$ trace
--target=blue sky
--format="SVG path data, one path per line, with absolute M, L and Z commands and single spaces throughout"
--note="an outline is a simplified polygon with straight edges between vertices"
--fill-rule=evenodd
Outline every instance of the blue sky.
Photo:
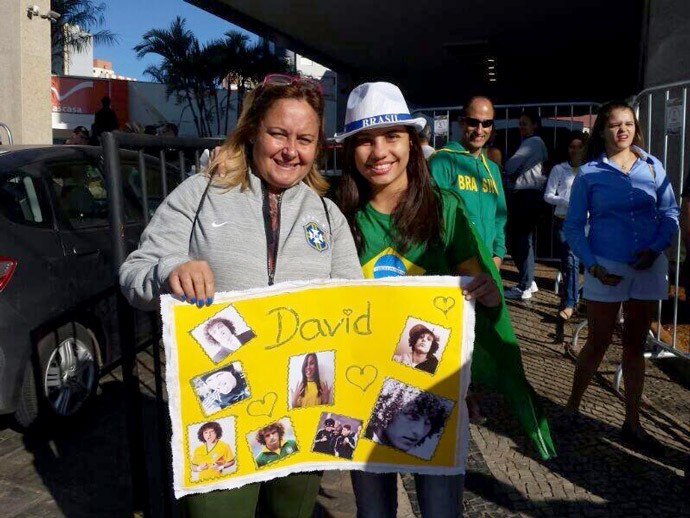
M 106 19 L 103 28 L 110 30 L 118 35 L 120 43 L 110 46 L 95 46 L 93 58 L 104 59 L 112 62 L 114 71 L 118 74 L 136 78 L 139 80 L 152 81 L 142 73 L 148 65 L 158 63 L 157 59 L 150 55 L 138 60 L 132 48 L 142 41 L 143 34 L 152 28 L 163 29 L 168 28 L 171 22 L 178 16 L 185 18 L 188 27 L 202 43 L 214 39 L 222 37 L 227 30 L 241 30 L 226 21 L 181 0 L 104 0 L 107 6 Z

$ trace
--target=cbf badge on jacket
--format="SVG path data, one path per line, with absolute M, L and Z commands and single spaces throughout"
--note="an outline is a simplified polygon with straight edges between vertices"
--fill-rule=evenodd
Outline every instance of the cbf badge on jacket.
M 306 241 L 311 247 L 320 252 L 326 251 L 329 247 L 325 233 L 317 223 L 312 221 L 304 225 Z

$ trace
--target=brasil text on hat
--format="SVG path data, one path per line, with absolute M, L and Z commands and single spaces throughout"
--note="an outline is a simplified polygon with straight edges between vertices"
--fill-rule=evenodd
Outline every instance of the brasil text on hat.
M 419 131 L 427 124 L 424 117 L 414 118 L 412 117 L 401 91 L 397 86 L 386 82 L 363 83 L 352 90 L 348 99 L 345 120 L 345 127 L 343 133 L 337 133 L 334 137 L 337 142 L 341 142 L 348 137 L 364 129 L 392 126 L 405 125 L 413 126 Z

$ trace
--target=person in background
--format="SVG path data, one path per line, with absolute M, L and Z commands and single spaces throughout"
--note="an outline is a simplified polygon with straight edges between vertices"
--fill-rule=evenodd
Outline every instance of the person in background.
M 579 291 L 579 260 L 566 241 L 563 229 L 563 225 L 568 209 L 571 187 L 579 170 L 584 158 L 586 135 L 581 132 L 572 132 L 568 138 L 567 146 L 569 159 L 554 166 L 549 176 L 544 194 L 544 200 L 548 203 L 555 206 L 554 213 L 554 221 L 559 243 L 560 249 L 562 284 L 561 291 L 561 304 L 558 315 L 563 321 L 567 321 L 573 314 L 577 306 Z
M 179 132 L 177 124 L 168 122 L 161 126 L 158 131 L 158 136 L 171 137 L 177 137 Z
M 117 130 L 119 126 L 119 124 L 116 113 L 111 107 L 111 98 L 105 95 L 101 100 L 102 107 L 96 112 L 93 125 L 92 126 L 93 139 L 97 140 L 97 145 L 100 141 L 100 135 L 105 132 L 109 132 Z
M 487 159 L 482 150 L 492 134 L 494 123 L 494 109 L 491 100 L 481 95 L 469 99 L 465 105 L 464 115 L 459 118 L 461 137 L 459 142 L 450 142 L 434 154 L 429 164 L 432 177 L 439 187 L 454 191 L 462 198 L 468 218 L 473 224 L 483 242 L 492 254 L 494 262 L 499 271 L 506 251 L 505 240 L 505 230 L 507 214 L 506 200 L 501 179 L 501 174 L 497 164 Z
M 538 289 L 534 276 L 535 259 L 534 238 L 536 228 L 544 206 L 543 193 L 548 177 L 544 174 L 544 164 L 548 158 L 548 152 L 545 143 L 536 133 L 540 126 L 540 117 L 536 112 L 527 110 L 519 118 L 519 129 L 522 141 L 516 153 L 506 161 L 505 170 L 508 181 L 512 188 L 508 203 L 508 233 L 509 249 L 518 270 L 519 278 L 517 285 L 505 291 L 505 298 L 528 300 Z
M 584 394 L 610 343 L 621 305 L 624 311 L 622 364 L 625 387 L 625 419 L 621 433 L 623 443 L 635 449 L 649 448 L 657 444 L 642 428 L 639 414 L 645 374 L 644 348 L 657 301 L 668 297 L 668 263 L 664 253 L 678 228 L 678 208 L 671 184 L 660 161 L 644 151 L 639 123 L 632 108 L 624 102 L 614 101 L 601 106 L 593 128 L 587 150 L 588 161 L 583 165 L 572 186 L 569 208 L 564 225 L 565 239 L 586 267 L 583 295 L 587 303 L 588 338 L 578 357 L 571 394 L 565 411 L 572 416 L 577 414 Z M 589 233 L 584 232 L 589 223 Z
M 425 159 L 429 160 L 431 156 L 436 152 L 435 148 L 430 145 L 431 137 L 431 126 L 427 123 L 424 128 L 419 131 L 419 135 L 420 143 Z
M 269 286 L 281 282 L 330 278 L 359 279 L 362 275 L 348 223 L 335 205 L 321 196 L 328 187 L 317 166 L 324 142 L 323 131 L 324 100 L 320 84 L 304 78 L 282 75 L 269 75 L 246 99 L 235 129 L 228 137 L 207 169 L 183 181 L 161 204 L 142 235 L 139 248 L 130 255 L 120 269 L 120 286 L 131 304 L 144 309 L 158 309 L 160 295 L 166 292 L 199 307 L 211 304 L 216 291 L 230 291 Z M 315 472 L 294 474 L 264 482 L 248 484 L 240 488 L 187 496 L 184 503 L 188 517 L 227 516 L 238 518 L 289 516 L 296 518 L 311 517 L 322 474 Z M 305 237 L 304 222 L 310 223 L 311 233 Z
M 485 148 L 487 157 L 492 161 L 498 165 L 500 171 L 502 171 L 504 166 L 503 161 L 503 153 L 500 148 L 500 147 L 496 145 L 496 131 L 494 130 L 491 135 L 487 144 Z
M 464 105 L 463 114 L 458 118 L 461 134 L 459 142 L 450 142 L 433 155 L 429 165 L 432 177 L 438 186 L 456 192 L 462 199 L 467 216 L 490 253 L 499 273 L 506 250 L 505 233 L 507 213 L 506 202 L 499 166 L 487 158 L 484 148 L 493 134 L 495 113 L 492 101 L 483 95 L 469 98 Z M 481 413 L 479 402 L 472 389 L 467 398 L 470 418 L 473 422 L 480 423 L 485 420 Z M 484 369 L 483 365 L 490 361 L 481 350 L 476 350 L 473 360 L 472 374 L 473 382 L 480 382 L 477 372 Z
M 70 136 L 65 142 L 65 144 L 72 145 L 88 145 L 90 140 L 90 136 L 89 132 L 87 128 L 83 126 L 76 126 Z

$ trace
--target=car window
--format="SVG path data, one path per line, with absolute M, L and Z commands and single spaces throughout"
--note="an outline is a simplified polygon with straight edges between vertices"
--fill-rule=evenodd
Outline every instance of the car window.
M 108 215 L 107 194 L 103 177 L 100 170 L 95 163 L 82 160 L 63 162 L 48 164 L 48 171 L 57 202 L 57 209 L 74 228 L 81 228 L 86 226 L 103 225 L 108 225 Z
M 40 196 L 41 189 L 39 180 L 22 171 L 9 171 L 0 173 L 0 212 L 11 221 L 22 224 L 45 227 L 49 225 L 48 211 L 42 196 Z

